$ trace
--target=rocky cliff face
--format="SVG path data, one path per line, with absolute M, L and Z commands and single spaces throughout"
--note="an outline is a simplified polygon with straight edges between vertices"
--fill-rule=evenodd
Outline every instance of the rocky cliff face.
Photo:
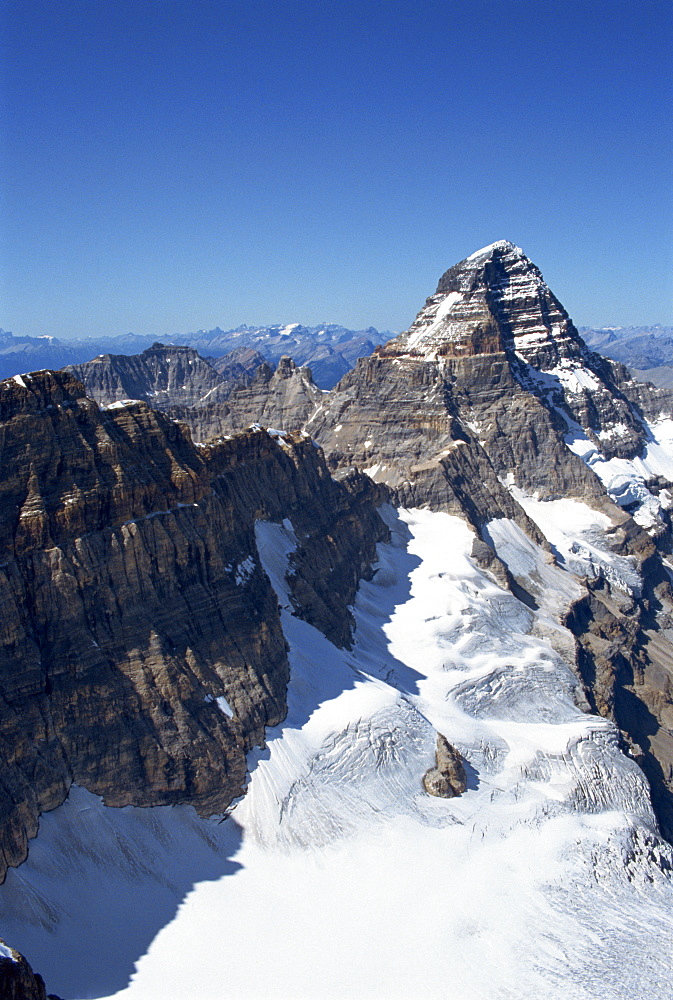
M 255 424 L 283 431 L 292 431 L 300 429 L 323 398 L 323 392 L 314 384 L 310 368 L 300 368 L 288 357 L 281 357 L 275 372 L 266 362 L 258 366 L 251 380 L 235 384 L 223 383 L 207 394 L 198 405 L 190 407 L 172 406 L 166 410 L 173 418 L 187 423 L 195 440 L 203 442 L 210 438 L 228 435 Z
M 28 963 L 22 955 L 14 949 L 9 948 L 4 942 L 0 940 L 0 996 L 5 1000 L 61 1000 L 54 993 L 47 994 L 44 982 L 41 976 L 33 971 Z
M 195 440 L 204 441 L 212 437 L 228 435 L 256 423 L 284 431 L 299 430 L 322 397 L 322 391 L 315 385 L 309 368 L 298 368 L 289 357 L 281 357 L 275 371 L 255 350 L 240 348 L 211 364 L 198 355 L 193 348 L 155 345 L 138 356 L 104 355 L 92 361 L 66 369 L 84 384 L 87 394 L 104 407 L 132 400 L 141 400 L 188 425 Z
M 201 813 L 222 812 L 243 787 L 246 749 L 263 739 L 264 727 L 283 718 L 288 669 L 276 598 L 260 566 L 254 538 L 255 519 L 292 519 L 299 541 L 291 587 L 297 611 L 342 644 L 349 641 L 350 620 L 347 607 L 385 529 L 375 513 L 376 488 L 362 475 L 335 483 L 311 440 L 252 430 L 206 448 L 196 448 L 185 428 L 141 402 L 101 410 L 70 373 L 41 372 L 0 383 L 0 444 L 4 476 L 0 488 L 0 688 L 3 696 L 0 717 L 0 873 L 25 859 L 28 838 L 36 834 L 39 813 L 62 802 L 72 781 L 98 793 L 111 805 L 192 802 Z
M 191 347 L 167 346 L 157 343 L 138 355 L 103 355 L 82 364 L 70 366 L 68 370 L 84 385 L 89 395 L 102 405 L 130 399 L 146 401 L 155 408 L 164 410 L 173 405 L 191 406 L 196 404 L 210 391 L 223 382 L 223 376 Z M 233 379 L 224 378 L 227 384 L 233 383 Z

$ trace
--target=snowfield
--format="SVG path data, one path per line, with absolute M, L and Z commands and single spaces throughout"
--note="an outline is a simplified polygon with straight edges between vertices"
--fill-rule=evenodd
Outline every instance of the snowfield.
M 356 640 L 352 651 L 341 650 L 292 613 L 285 572 L 295 541 L 291 524 L 257 524 L 258 555 L 277 592 L 291 663 L 287 719 L 267 734 L 267 745 L 250 753 L 249 789 L 227 818 L 200 820 L 190 807 L 106 809 L 95 796 L 74 787 L 65 805 L 43 817 L 27 863 L 10 873 L 0 892 L 0 932 L 45 978 L 49 989 L 66 998 L 115 997 L 119 1000 L 413 1000 L 533 1000 L 665 1000 L 671 993 L 673 924 L 672 851 L 658 836 L 643 773 L 620 749 L 613 724 L 581 712 L 576 679 L 564 659 L 574 642 L 553 615 L 580 592 L 578 583 L 508 520 L 490 522 L 490 542 L 530 591 L 530 608 L 505 591 L 470 558 L 474 534 L 462 520 L 445 513 L 383 509 L 392 540 L 380 546 L 375 576 L 361 585 L 355 602 Z M 591 564 L 630 579 L 634 567 L 613 557 L 599 545 L 600 513 L 543 505 L 527 497 L 527 507 L 572 570 Z M 422 774 L 433 765 L 437 731 L 457 747 L 465 758 L 469 789 L 459 799 L 435 799 L 423 791 Z M 568 540 L 570 520 L 584 540 L 576 552 Z

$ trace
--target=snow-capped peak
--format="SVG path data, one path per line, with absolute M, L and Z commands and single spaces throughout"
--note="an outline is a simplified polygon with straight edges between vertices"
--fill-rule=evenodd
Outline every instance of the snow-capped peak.
M 498 250 L 502 250 L 510 252 L 514 252 L 523 257 L 523 250 L 510 241 L 506 240 L 499 240 L 477 251 L 465 258 L 467 260 L 475 260 L 489 255 Z

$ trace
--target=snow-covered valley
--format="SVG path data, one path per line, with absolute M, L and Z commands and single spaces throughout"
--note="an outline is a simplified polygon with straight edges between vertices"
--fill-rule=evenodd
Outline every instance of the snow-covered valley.
M 622 751 L 614 724 L 585 712 L 577 679 L 566 661 L 574 639 L 558 622 L 558 612 L 581 592 L 578 582 L 505 518 L 490 523 L 489 540 L 532 597 L 529 608 L 470 558 L 475 535 L 463 520 L 438 511 L 383 509 L 392 540 L 379 546 L 375 576 L 360 586 L 355 603 L 355 643 L 343 651 L 292 612 L 285 573 L 295 542 L 292 524 L 257 523 L 258 556 L 278 595 L 291 669 L 287 717 L 249 757 L 249 788 L 224 819 L 199 819 L 190 806 L 108 809 L 82 788 L 73 788 L 65 804 L 43 817 L 27 863 L 10 871 L 0 894 L 2 936 L 22 951 L 54 991 L 67 998 L 231 998 L 235 1000 L 392 1000 L 398 998 L 601 1000 L 661 1000 L 669 995 L 673 961 L 673 851 L 659 838 L 644 774 Z M 602 562 L 626 576 L 634 569 L 611 558 L 596 542 L 601 515 L 576 501 L 571 509 L 529 501 L 570 569 Z M 437 732 L 457 748 L 466 762 L 468 790 L 456 799 L 433 798 L 423 790 L 422 776 L 434 763 Z M 586 550 L 563 546 L 580 524 Z

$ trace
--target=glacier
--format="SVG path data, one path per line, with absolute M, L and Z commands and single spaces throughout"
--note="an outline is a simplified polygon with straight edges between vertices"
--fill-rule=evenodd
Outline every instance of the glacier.
M 201 820 L 190 806 L 109 809 L 82 788 L 73 788 L 65 804 L 43 816 L 27 862 L 10 872 L 0 894 L 1 933 L 42 973 L 50 989 L 71 1000 L 110 997 L 125 1000 L 183 997 L 277 1000 L 394 1000 L 418 996 L 448 1000 L 524 1000 L 543 995 L 550 1000 L 659 1000 L 669 996 L 673 961 L 673 850 L 659 835 L 644 774 L 620 746 L 619 732 L 610 721 L 586 713 L 578 680 L 567 664 L 574 638 L 559 622 L 561 610 L 581 592 L 575 573 L 604 572 L 635 587 L 633 565 L 600 545 L 601 515 L 577 501 L 544 503 L 520 493 L 518 499 L 557 549 L 558 562 L 503 517 L 485 528 L 489 542 L 534 598 L 529 607 L 503 588 L 470 557 L 475 534 L 465 521 L 448 513 L 382 507 L 392 539 L 380 544 L 373 578 L 360 584 L 353 609 L 355 624 L 353 649 L 339 649 L 293 612 L 285 573 L 296 543 L 292 523 L 257 522 L 258 558 L 277 592 L 291 666 L 287 717 L 249 757 L 249 787 L 224 816 Z M 433 798 L 423 791 L 422 776 L 434 763 L 437 732 L 457 747 L 465 760 L 469 788 L 457 799 Z

